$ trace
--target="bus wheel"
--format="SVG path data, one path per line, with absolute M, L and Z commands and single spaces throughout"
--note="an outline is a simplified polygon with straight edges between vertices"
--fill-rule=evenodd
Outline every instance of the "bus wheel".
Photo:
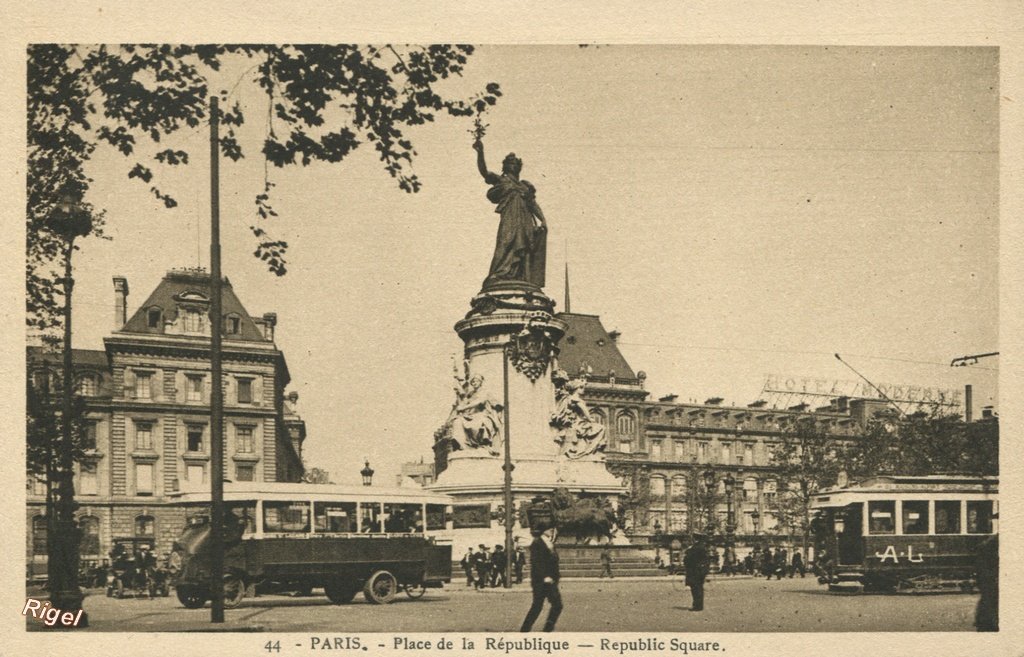
M 408 597 L 412 599 L 416 599 L 420 598 L 424 595 L 426 591 L 426 587 L 421 583 L 409 585 L 405 586 L 405 592 Z
M 375 571 L 367 582 L 364 588 L 364 596 L 368 602 L 376 604 L 387 604 L 393 601 L 396 595 L 398 587 L 397 580 L 389 571 Z
M 236 575 L 229 574 L 224 577 L 223 583 L 224 595 L 224 604 L 225 608 L 236 608 L 242 601 L 246 592 L 246 587 L 244 581 Z
M 334 581 L 325 583 L 324 588 L 325 594 L 332 603 L 337 605 L 346 604 L 352 601 L 357 591 L 357 586 L 353 586 L 349 584 L 337 581 Z
M 197 609 L 202 607 L 207 600 L 207 596 L 197 587 L 186 585 L 176 586 L 176 594 L 182 605 L 189 609 Z

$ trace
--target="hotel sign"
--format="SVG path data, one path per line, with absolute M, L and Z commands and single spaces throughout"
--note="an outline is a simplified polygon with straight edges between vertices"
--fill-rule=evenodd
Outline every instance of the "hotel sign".
M 841 397 L 872 399 L 884 399 L 876 389 L 864 382 L 837 379 L 815 378 L 768 374 L 765 379 L 763 390 L 768 393 L 836 398 Z M 963 405 L 962 392 L 958 390 L 900 384 L 878 383 L 877 387 L 885 396 L 897 403 L 938 405 L 958 407 Z

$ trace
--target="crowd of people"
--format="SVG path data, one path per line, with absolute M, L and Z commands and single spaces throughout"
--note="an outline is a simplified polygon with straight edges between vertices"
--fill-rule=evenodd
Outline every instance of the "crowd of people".
M 510 556 L 502 544 L 496 544 L 493 549 L 481 543 L 476 550 L 468 548 L 460 563 L 465 574 L 467 587 L 475 587 L 478 591 L 487 588 L 505 587 L 506 582 L 506 570 L 508 566 Z M 522 583 L 524 566 L 526 562 L 526 557 L 523 549 L 517 542 L 511 554 L 512 575 L 514 584 Z

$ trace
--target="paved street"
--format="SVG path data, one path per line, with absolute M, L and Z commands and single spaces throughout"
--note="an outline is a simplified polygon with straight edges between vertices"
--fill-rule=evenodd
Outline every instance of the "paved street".
M 568 581 L 561 584 L 565 608 L 557 629 L 564 631 L 655 631 L 766 632 L 835 631 L 971 631 L 976 595 L 952 594 L 845 595 L 829 594 L 810 577 L 802 580 L 714 579 L 707 585 L 705 612 L 689 612 L 689 591 L 677 580 L 662 578 L 626 581 Z M 378 606 L 365 603 L 360 595 L 352 605 L 333 606 L 322 595 L 300 598 L 269 596 L 246 600 L 239 608 L 227 611 L 226 630 L 317 632 L 515 632 L 531 602 L 529 588 L 525 584 L 509 591 L 499 589 L 476 591 L 458 586 L 428 592 L 421 600 L 411 601 L 402 594 L 392 605 Z M 174 598 L 112 600 L 94 592 L 85 600 L 93 631 L 174 631 L 210 629 L 209 609 L 185 610 Z M 37 629 L 37 621 L 29 621 L 29 629 Z

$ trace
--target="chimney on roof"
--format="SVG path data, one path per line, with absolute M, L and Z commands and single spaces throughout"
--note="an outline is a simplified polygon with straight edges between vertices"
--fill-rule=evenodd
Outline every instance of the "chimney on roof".
M 800 403 L 789 407 L 788 410 L 796 411 L 801 412 L 807 409 L 809 405 L 806 403 Z
M 704 404 L 706 405 L 715 406 L 720 405 L 724 399 L 720 397 L 712 397 L 705 400 Z
M 274 341 L 274 331 L 277 321 L 277 317 L 276 313 L 269 312 L 271 313 L 266 313 L 262 316 L 263 322 L 263 331 L 265 339 L 272 342 Z
M 982 408 L 982 416 L 981 414 L 982 419 L 991 419 L 995 417 L 994 412 L 994 406 L 986 406 Z
M 747 405 L 748 408 L 762 408 L 767 405 L 767 400 L 758 400 Z
M 669 394 L 659 398 L 659 402 L 666 402 L 668 403 L 675 402 L 679 395 L 673 394 Z
M 617 343 L 618 338 L 621 336 L 621 332 L 617 330 L 613 330 L 608 333 L 609 337 L 613 343 Z
M 115 330 L 121 330 L 127 322 L 127 297 L 129 293 L 129 288 L 127 279 L 122 276 L 114 276 L 113 280 L 115 295 L 115 319 Z

